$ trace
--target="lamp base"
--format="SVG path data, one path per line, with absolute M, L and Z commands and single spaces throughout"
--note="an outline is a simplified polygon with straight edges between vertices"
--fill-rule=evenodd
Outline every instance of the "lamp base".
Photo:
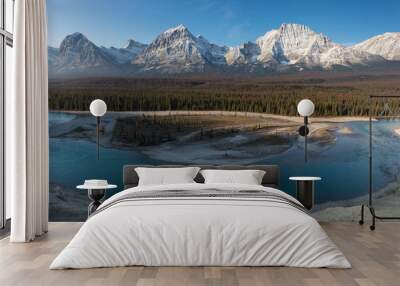
M 301 126 L 298 130 L 299 135 L 303 137 L 307 136 L 309 133 L 309 129 L 308 127 L 303 125 L 304 126 Z

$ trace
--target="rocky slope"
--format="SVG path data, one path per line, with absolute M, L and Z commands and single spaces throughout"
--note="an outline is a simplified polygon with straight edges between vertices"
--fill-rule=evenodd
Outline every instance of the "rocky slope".
M 129 63 L 139 55 L 147 46 L 146 44 L 143 44 L 139 42 L 129 39 L 124 47 L 122 48 L 111 47 L 109 48 L 102 46 L 101 49 L 106 53 L 112 57 L 114 62 L 117 64 L 125 64 Z
M 381 56 L 388 60 L 393 60 L 400 61 L 400 32 L 395 33 L 385 33 L 381 35 L 375 36 L 361 43 L 354 46 L 355 51 L 356 50 L 368 52 L 372 54 Z

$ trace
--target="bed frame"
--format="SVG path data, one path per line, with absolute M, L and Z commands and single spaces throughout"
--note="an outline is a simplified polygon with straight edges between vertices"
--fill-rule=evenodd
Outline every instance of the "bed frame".
M 245 165 L 247 166 L 239 165 L 156 165 L 125 165 L 123 168 L 123 179 L 124 189 L 135 187 L 138 185 L 139 178 L 135 170 L 136 167 L 156 167 L 171 168 L 193 166 L 199 167 L 202 169 L 216 169 L 237 170 L 255 169 L 267 171 L 262 180 L 262 185 L 268 187 L 279 188 L 279 181 L 280 173 L 278 165 Z M 200 173 L 196 176 L 195 181 L 198 183 L 204 183 L 204 179 Z

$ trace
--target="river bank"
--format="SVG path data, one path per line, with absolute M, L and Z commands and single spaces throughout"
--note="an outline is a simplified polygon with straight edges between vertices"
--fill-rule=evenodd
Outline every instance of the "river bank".
M 368 203 L 368 194 L 345 201 L 330 202 L 322 204 L 316 206 L 311 215 L 319 221 L 352 221 L 357 222 L 360 218 L 361 205 Z M 373 205 L 378 216 L 400 216 L 400 182 L 392 182 L 385 187 L 373 193 Z M 369 210 L 365 207 L 365 220 L 370 222 L 371 218 Z
M 158 160 L 169 160 L 177 157 L 173 150 L 190 147 L 185 154 L 193 153 L 193 156 L 181 156 L 179 162 L 192 161 L 202 155 L 211 154 L 205 160 L 213 158 L 217 163 L 230 157 L 234 160 L 247 160 L 242 163 L 251 163 L 248 158 L 262 153 L 262 157 L 282 152 L 294 145 L 289 142 L 301 141 L 297 133 L 298 127 L 302 125 L 303 119 L 299 117 L 285 116 L 257 113 L 215 111 L 159 111 L 155 112 L 110 112 L 102 118 L 100 145 L 107 148 L 127 148 L 138 147 L 147 155 Z M 92 142 L 97 141 L 95 119 L 87 112 L 65 112 L 76 116 L 67 122 L 56 124 L 50 126 L 50 136 L 54 138 L 61 137 L 86 139 Z M 333 133 L 338 128 L 337 123 L 364 121 L 368 118 L 358 117 L 315 117 L 310 120 L 310 131 L 309 138 L 311 144 L 315 143 L 320 146 L 332 144 L 335 140 Z M 182 121 L 200 122 L 195 126 L 185 126 L 185 122 L 180 126 L 176 127 L 176 121 L 166 122 L 158 130 L 156 124 L 161 125 L 168 118 L 177 118 Z M 351 134 L 351 130 L 347 128 L 343 134 Z M 143 122 L 143 118 L 147 118 L 147 122 Z M 234 153 L 232 149 L 238 149 Z M 119 132 L 115 132 L 116 128 Z
M 264 113 L 251 112 L 229 111 L 216 111 L 212 110 L 208 111 L 182 110 L 170 110 L 168 111 L 128 111 L 120 112 L 108 111 L 107 115 L 111 114 L 112 115 L 128 117 L 133 116 L 163 116 L 186 115 L 190 116 L 197 115 L 202 115 L 235 116 L 248 117 L 267 118 L 271 118 L 291 121 L 299 123 L 303 123 L 303 118 L 299 116 L 288 116 Z M 368 117 L 356 116 L 333 116 L 331 117 L 328 116 L 324 117 L 310 117 L 310 122 L 324 122 L 339 123 L 361 121 L 367 121 L 370 119 Z M 56 110 L 49 111 L 55 113 L 60 112 L 68 114 L 79 115 L 86 115 L 91 116 L 90 111 L 74 111 L 64 110 L 60 111 Z

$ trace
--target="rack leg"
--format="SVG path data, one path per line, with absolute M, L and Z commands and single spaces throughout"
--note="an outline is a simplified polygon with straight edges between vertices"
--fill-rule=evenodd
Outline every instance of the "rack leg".
M 370 230 L 375 230 L 375 225 L 376 217 L 375 213 L 374 208 L 370 206 L 369 209 L 372 216 L 372 224 L 370 226 Z
M 359 220 L 359 224 L 362 225 L 364 224 L 364 206 L 365 208 L 364 204 L 362 204 L 361 209 L 361 219 Z

